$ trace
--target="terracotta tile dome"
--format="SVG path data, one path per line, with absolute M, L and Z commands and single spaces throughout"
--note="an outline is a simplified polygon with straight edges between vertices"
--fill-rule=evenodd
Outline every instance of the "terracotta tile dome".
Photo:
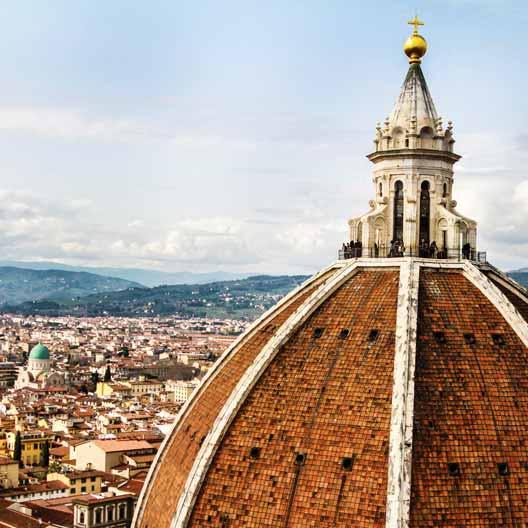
M 305 283 L 265 315 L 223 355 L 182 410 L 153 464 L 135 514 L 135 528 L 181 528 L 192 527 L 247 528 L 340 527 L 369 528 L 481 528 L 528 527 L 528 292 L 486 262 L 486 254 L 477 250 L 477 223 L 458 212 L 453 195 L 454 165 L 461 157 L 454 152 L 453 123 L 445 127 L 437 113 L 419 62 L 423 53 L 414 57 L 393 112 L 376 127 L 375 150 L 368 157 L 374 165 L 374 197 L 366 214 L 349 220 L 349 240 L 342 245 L 339 261 Z M 416 27 L 423 24 L 416 18 L 409 22 Z
M 299 288 L 261 319 L 221 358 L 185 407 L 155 460 L 136 512 L 135 526 L 144 528 L 195 527 L 334 527 L 521 526 L 528 521 L 528 463 L 528 365 L 526 358 L 528 339 L 528 292 L 487 264 L 410 258 L 340 261 Z

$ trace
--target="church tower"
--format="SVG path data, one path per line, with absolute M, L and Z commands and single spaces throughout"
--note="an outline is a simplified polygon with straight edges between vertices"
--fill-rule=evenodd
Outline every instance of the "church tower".
M 367 158 L 374 164 L 373 177 L 375 199 L 370 201 L 371 210 L 362 216 L 349 220 L 350 241 L 361 242 L 363 256 L 387 256 L 396 242 L 404 256 L 431 256 L 425 248 L 429 248 L 433 242 L 438 249 L 433 256 L 444 258 L 455 258 L 461 256 L 463 247 L 475 255 L 476 245 L 476 222 L 456 212 L 456 202 L 453 198 L 454 164 L 462 157 L 454 152 L 453 124 L 450 120 L 444 128 L 443 120 L 438 115 L 421 67 L 421 61 L 427 50 L 427 43 L 418 31 L 418 26 L 423 25 L 416 17 L 408 23 L 414 25 L 414 31 L 404 44 L 404 51 L 409 59 L 410 66 L 397 101 L 391 113 L 382 124 L 378 123 L 374 143 L 375 149 Z

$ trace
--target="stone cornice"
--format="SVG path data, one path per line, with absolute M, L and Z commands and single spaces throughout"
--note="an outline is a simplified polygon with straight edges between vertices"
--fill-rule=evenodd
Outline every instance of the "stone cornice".
M 367 155 L 367 158 L 372 162 L 376 162 L 388 159 L 401 158 L 410 159 L 427 159 L 434 158 L 439 159 L 453 163 L 455 163 L 461 159 L 461 156 L 452 152 L 429 149 L 412 149 L 404 148 L 402 149 L 380 150 Z

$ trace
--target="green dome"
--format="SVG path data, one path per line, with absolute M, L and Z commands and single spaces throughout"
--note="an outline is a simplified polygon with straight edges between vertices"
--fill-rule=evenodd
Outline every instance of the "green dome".
M 29 358 L 31 360 L 49 360 L 50 358 L 50 354 L 48 348 L 40 343 L 37 344 L 37 345 L 33 347 L 30 353 Z

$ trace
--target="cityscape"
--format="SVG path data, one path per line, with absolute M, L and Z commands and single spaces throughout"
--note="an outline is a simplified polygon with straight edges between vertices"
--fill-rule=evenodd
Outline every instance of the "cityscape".
M 85 526 L 83 519 L 93 518 L 96 525 L 129 525 L 138 496 L 155 455 L 181 407 L 219 356 L 248 326 L 248 322 L 224 319 L 136 318 L 21 317 L 5 315 L 0 318 L 0 386 L 3 392 L 1 404 L 0 463 L 2 508 L 0 512 L 0 522 L 10 522 L 17 526 L 30 526 L 28 517 L 50 526 Z M 105 511 L 104 521 L 99 510 L 102 506 Z

